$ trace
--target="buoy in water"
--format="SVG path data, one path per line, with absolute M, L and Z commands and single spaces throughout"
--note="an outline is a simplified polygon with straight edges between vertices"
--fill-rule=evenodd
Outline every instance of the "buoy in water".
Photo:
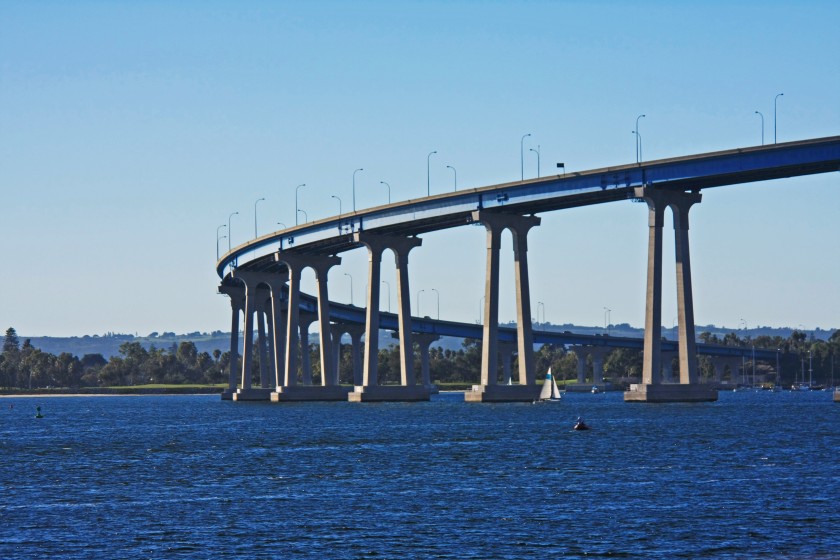
M 45 417 L 41 414 L 41 408 L 42 407 L 38 406 L 36 408 L 36 413 L 35 418 L 39 418 L 38 419 Z
M 573 429 L 579 431 L 584 430 L 588 430 L 591 428 L 586 424 L 585 424 L 581 417 L 578 417 L 578 418 L 573 428 Z

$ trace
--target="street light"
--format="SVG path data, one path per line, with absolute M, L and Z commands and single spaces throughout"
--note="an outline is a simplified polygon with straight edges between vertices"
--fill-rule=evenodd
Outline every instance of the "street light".
M 431 291 L 435 292 L 437 297 L 437 320 L 440 320 L 440 297 L 439 293 L 437 289 L 432 288 Z
M 642 158 L 641 139 L 639 132 L 639 118 L 644 118 L 647 116 L 644 114 L 642 114 L 636 117 L 636 123 L 635 131 L 636 137 L 636 162 L 639 164 Z
M 226 226 L 227 225 L 223 224 L 217 227 L 217 262 L 219 259 L 219 241 L 221 238 L 225 238 L 226 236 L 219 237 L 219 233 L 220 229 L 226 227 Z
M 445 167 L 452 169 L 452 170 L 454 174 L 454 191 L 457 191 L 457 171 L 453 166 L 449 165 L 448 165 Z
M 611 311 L 611 309 L 604 307 L 605 313 L 605 330 L 608 335 L 609 335 L 609 319 Z
M 390 184 L 384 181 L 380 181 L 380 184 L 384 184 L 387 187 L 388 191 L 388 203 L 390 206 L 391 202 L 391 189 Z
M 387 286 L 388 290 L 387 292 L 388 296 L 388 311 L 390 314 L 390 284 L 386 281 L 382 280 L 381 282 Z
M 350 280 L 350 304 L 352 307 L 353 303 L 353 282 L 352 275 L 349 275 L 351 274 L 345 272 L 344 275 L 348 277 Z
M 543 320 L 542 322 L 544 325 L 545 321 L 545 304 L 542 302 L 538 302 L 538 306 L 537 321 L 539 324 L 539 315 L 540 307 L 542 307 L 543 313 Z
M 355 196 L 355 177 L 357 172 L 365 170 L 363 168 L 359 168 L 355 170 L 354 171 L 352 177 L 352 182 L 353 204 L 353 209 L 354 213 L 356 211 Z
M 774 145 L 777 141 L 777 101 L 779 97 L 784 95 L 784 93 L 780 93 L 775 96 L 774 101 Z
M 278 225 L 282 226 L 282 229 L 287 229 L 287 228 L 286 224 L 281 222 L 277 222 L 277 226 Z
M 257 206 L 258 202 L 263 201 L 266 199 L 264 198 L 260 198 L 255 201 L 254 208 L 254 220 L 255 236 L 255 240 L 258 236 L 257 223 Z
M 339 216 L 341 216 L 342 212 L 342 203 L 341 199 L 337 196 L 335 195 L 331 195 L 331 198 L 338 200 L 339 206 Z
M 540 178 L 541 174 L 540 163 L 540 146 L 538 145 L 537 149 L 531 148 L 529 148 L 529 150 L 536 153 L 537 154 L 538 168 L 538 173 L 537 177 Z
M 296 208 L 295 217 L 295 221 L 296 227 L 298 224 L 298 190 L 302 187 L 306 186 L 305 184 L 301 184 L 296 187 L 295 196 L 295 210 Z
M 437 152 L 436 150 L 431 152 L 427 155 L 427 196 L 430 196 L 430 159 L 431 155 L 438 153 Z
M 417 315 L 418 317 L 422 317 L 421 313 L 420 312 L 420 295 L 425 291 L 420 289 L 417 293 L 417 298 L 416 296 L 417 302 Z
M 524 180 L 524 139 L 532 135 L 529 133 L 522 136 L 520 141 L 521 171 L 521 180 L 525 181 Z
M 299 213 L 303 213 L 304 215 L 304 223 L 307 223 L 308 221 L 308 216 L 306 212 L 302 209 L 298 209 L 297 212 Z
M 229 251 L 230 253 L 231 249 L 231 220 L 232 216 L 237 215 L 240 213 L 238 211 L 229 215 L 228 227 L 227 232 L 228 230 Z
M 764 143 L 764 117 L 762 113 L 756 110 L 754 114 L 758 114 L 761 118 L 761 144 L 763 147 Z

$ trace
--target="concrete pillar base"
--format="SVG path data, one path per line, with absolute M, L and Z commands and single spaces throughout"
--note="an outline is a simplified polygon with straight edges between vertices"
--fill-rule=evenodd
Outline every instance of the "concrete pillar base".
M 271 402 L 324 401 L 346 401 L 350 388 L 341 386 L 298 386 L 278 387 L 270 396 Z
M 833 402 L 840 402 L 840 389 L 835 389 L 834 393 L 833 394 Z
M 624 393 L 624 402 L 642 402 L 659 403 L 682 402 L 710 402 L 718 400 L 718 391 L 708 385 L 673 384 L 631 384 L 630 389 Z
M 426 401 L 430 400 L 430 391 L 428 387 L 417 385 L 412 386 L 394 385 L 380 385 L 376 386 L 355 386 L 353 391 L 347 394 L 347 400 L 350 402 L 405 402 Z
M 464 396 L 465 402 L 531 402 L 537 399 L 541 390 L 541 386 L 537 385 L 474 385 L 470 391 L 465 391 Z
M 255 388 L 245 389 L 239 388 L 232 396 L 234 401 L 240 402 L 241 401 L 263 401 L 268 402 L 270 399 L 270 395 L 272 391 L 270 388 Z
M 221 400 L 233 400 L 233 395 L 235 391 L 229 389 L 225 389 L 221 394 Z

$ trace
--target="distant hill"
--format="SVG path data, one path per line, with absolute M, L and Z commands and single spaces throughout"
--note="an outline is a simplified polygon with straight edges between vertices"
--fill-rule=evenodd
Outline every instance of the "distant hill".
M 230 334 L 222 331 L 214 331 L 210 333 L 195 332 L 184 334 L 176 334 L 171 332 L 153 333 L 144 337 L 128 334 L 108 333 L 104 335 L 86 335 L 78 337 L 36 337 L 18 336 L 21 341 L 29 339 L 34 347 L 56 355 L 65 352 L 81 357 L 87 354 L 101 354 L 107 359 L 119 355 L 119 346 L 126 342 L 138 342 L 148 349 L 153 346 L 157 348 L 170 348 L 186 341 L 194 342 L 199 352 L 212 354 L 217 349 L 223 352 L 228 351 L 230 346 Z M 696 325 L 696 333 L 710 332 L 721 338 L 728 333 L 735 332 L 739 337 L 778 336 L 788 338 L 795 329 L 785 327 L 781 328 L 761 327 L 734 330 L 710 325 Z M 603 327 L 591 327 L 568 324 L 557 325 L 545 324 L 534 327 L 541 329 L 561 332 L 566 331 L 581 334 L 604 334 L 607 330 Z M 609 332 L 610 336 L 643 338 L 643 329 L 626 324 L 610 325 Z M 462 344 L 460 338 L 444 337 L 433 346 L 440 346 L 452 350 L 460 349 Z M 827 340 L 834 331 L 817 329 L 813 331 L 805 331 L 812 339 Z M 396 343 L 387 331 L 380 331 L 380 349 Z M 662 335 L 669 339 L 677 339 L 677 328 L 663 328 Z M 318 335 L 310 335 L 310 343 L 318 343 Z M 501 326 L 515 327 L 515 323 L 508 323 Z

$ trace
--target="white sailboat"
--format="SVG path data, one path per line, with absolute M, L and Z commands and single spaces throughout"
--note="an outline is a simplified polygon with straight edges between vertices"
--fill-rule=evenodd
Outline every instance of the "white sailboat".
M 555 381 L 551 373 L 551 369 L 549 368 L 538 399 L 539 401 L 548 402 L 559 402 L 561 399 L 561 394 Z

